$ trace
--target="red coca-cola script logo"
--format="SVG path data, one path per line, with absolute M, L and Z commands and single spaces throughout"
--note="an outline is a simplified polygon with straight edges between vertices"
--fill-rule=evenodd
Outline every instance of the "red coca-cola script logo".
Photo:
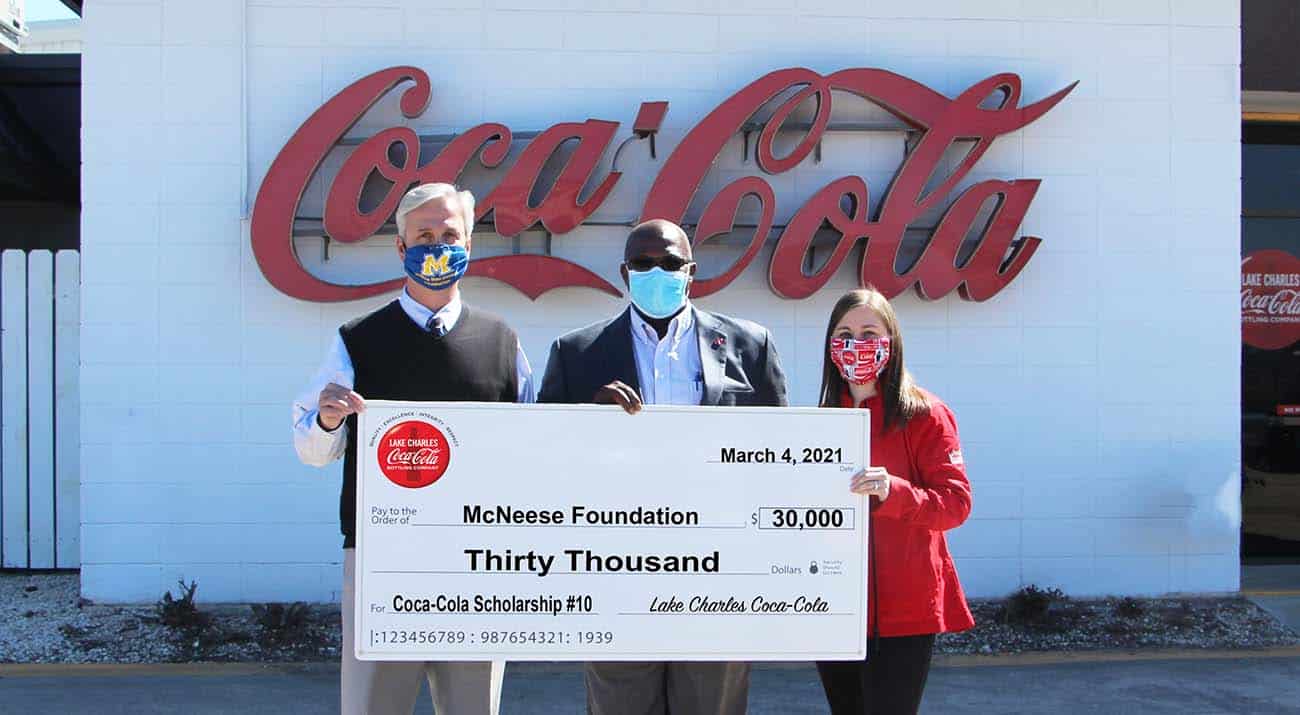
M 891 298 L 912 286 L 924 298 L 935 299 L 957 290 L 964 300 L 988 300 L 1016 277 L 1033 255 L 1041 239 L 1016 236 L 1041 182 L 1033 179 L 975 181 L 947 206 L 917 259 L 899 267 L 904 232 L 926 213 L 941 208 L 999 136 L 1019 130 L 1051 110 L 1075 85 L 1021 107 L 1021 81 L 1014 73 L 997 74 L 972 85 L 954 99 L 910 79 L 882 69 L 846 69 L 826 75 L 793 67 L 770 72 L 725 100 L 688 133 L 665 161 L 645 200 L 639 219 L 663 218 L 682 223 L 705 178 L 731 138 L 742 132 L 758 132 L 753 151 L 759 168 L 768 175 L 789 172 L 818 148 L 829 126 L 834 93 L 852 94 L 884 108 L 913 132 L 905 160 L 889 185 L 874 188 L 883 196 L 874 215 L 869 210 L 869 190 L 864 178 L 851 174 L 830 181 L 798 210 L 781 232 L 768 268 L 771 289 L 783 298 L 802 299 L 820 290 L 860 243 L 866 243 L 857 275 Z M 273 161 L 259 189 L 251 220 L 252 249 L 267 280 L 289 296 L 312 301 L 354 300 L 398 289 L 403 278 L 358 286 L 332 283 L 310 273 L 300 264 L 293 247 L 294 222 L 303 193 L 329 151 L 376 101 L 405 82 L 399 104 L 405 117 L 419 117 L 432 99 L 428 74 L 414 67 L 395 67 L 370 74 L 338 93 L 306 120 Z M 617 170 L 597 177 L 597 168 L 616 137 L 618 122 L 592 119 L 557 124 L 539 133 L 520 153 L 498 184 L 477 202 L 476 221 L 491 212 L 497 234 L 512 237 L 540 223 L 550 233 L 561 236 L 579 226 L 601 205 L 622 176 Z M 391 127 L 371 136 L 348 156 L 329 188 L 323 216 L 323 230 L 332 240 L 349 243 L 365 240 L 387 223 L 405 190 L 420 182 L 455 182 L 473 159 L 489 170 L 501 166 L 509 153 L 513 132 L 503 124 L 484 123 L 460 133 L 433 158 L 421 157 L 419 136 L 409 127 Z M 746 247 L 727 268 L 693 282 L 692 296 L 706 296 L 727 287 L 757 256 L 774 227 L 776 196 L 771 184 L 760 176 L 744 176 L 727 183 L 703 205 L 693 239 L 696 245 L 732 232 L 742 201 L 757 200 L 761 215 Z M 534 299 L 552 288 L 579 285 L 619 295 L 619 290 L 584 266 L 549 255 L 515 254 L 472 260 L 467 274 L 503 280 Z M 801 104 L 815 103 L 813 122 L 789 152 L 778 156 L 777 138 Z M 634 136 L 653 140 L 669 108 L 666 102 L 644 102 L 631 130 Z M 529 200 L 541 174 L 561 146 L 576 141 L 549 191 L 537 202 Z M 804 268 L 815 235 L 826 226 L 834 236 L 833 249 L 815 272 Z M 362 185 L 376 174 L 390 185 L 376 207 L 361 210 Z M 947 174 L 945 157 L 955 145 L 968 148 Z
M 1272 350 L 1287 347 L 1300 340 L 1300 259 L 1283 250 L 1261 250 L 1249 254 L 1242 260 L 1241 301 L 1243 342 L 1258 348 Z
M 392 483 L 407 488 L 419 488 L 431 485 L 443 476 L 448 467 L 450 456 L 450 444 L 442 432 L 428 423 L 412 420 L 399 423 L 388 430 L 379 441 L 377 454 L 381 470 Z

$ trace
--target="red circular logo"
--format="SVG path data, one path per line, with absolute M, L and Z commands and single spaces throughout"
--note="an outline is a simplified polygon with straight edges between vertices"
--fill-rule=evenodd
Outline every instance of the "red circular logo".
M 1242 338 L 1245 343 L 1264 350 L 1274 350 L 1287 347 L 1300 340 L 1300 259 L 1283 250 L 1261 250 L 1246 255 L 1242 261 L 1241 296 Z
M 381 470 L 392 483 L 405 488 L 421 488 L 432 484 L 442 477 L 448 467 L 450 455 L 450 444 L 442 432 L 428 423 L 413 420 L 400 423 L 390 428 L 381 438 L 378 445 L 378 458 Z

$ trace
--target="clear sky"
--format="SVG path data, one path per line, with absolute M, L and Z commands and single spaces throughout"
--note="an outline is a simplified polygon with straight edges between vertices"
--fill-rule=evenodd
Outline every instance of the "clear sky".
M 75 19 L 77 15 L 66 7 L 60 0 L 24 0 L 24 17 L 26 22 L 36 22 L 50 20 Z

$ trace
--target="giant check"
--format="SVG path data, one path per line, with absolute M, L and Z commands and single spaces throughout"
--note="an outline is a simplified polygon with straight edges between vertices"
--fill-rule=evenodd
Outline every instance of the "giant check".
M 851 473 L 867 462 L 869 423 L 866 411 L 795 408 L 651 407 L 634 416 L 612 406 L 412 403 L 369 401 L 359 420 L 355 623 L 357 658 L 372 660 L 696 660 L 861 659 L 865 654 L 867 509 L 848 489 Z

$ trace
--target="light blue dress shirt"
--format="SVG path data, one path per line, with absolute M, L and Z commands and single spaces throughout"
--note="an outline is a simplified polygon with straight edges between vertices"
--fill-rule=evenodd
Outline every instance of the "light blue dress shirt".
M 679 405 L 700 405 L 703 397 L 703 374 L 693 306 L 689 305 L 670 321 L 665 337 L 661 340 L 657 333 L 634 308 L 630 310 L 631 316 L 630 324 L 642 401 L 646 404 Z

